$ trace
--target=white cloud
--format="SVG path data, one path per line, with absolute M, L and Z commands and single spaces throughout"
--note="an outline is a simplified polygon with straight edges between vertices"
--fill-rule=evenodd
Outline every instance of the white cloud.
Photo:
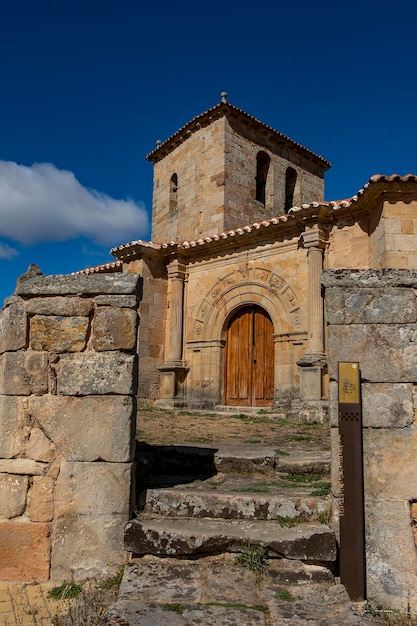
M 83 187 L 70 171 L 60 170 L 50 163 L 36 163 L 29 167 L 12 162 L 0 160 L 0 235 L 21 243 L 27 245 L 51 241 L 63 241 L 82 236 L 92 239 L 97 244 L 111 246 L 136 239 L 143 235 L 148 227 L 148 217 L 143 204 L 138 204 L 130 200 L 117 200 L 97 191 Z M 0 249 L 0 258 L 6 258 L 8 246 L 3 243 Z
M 0 242 L 0 259 L 3 260 L 10 260 L 14 258 L 19 254 L 18 250 L 15 249 L 8 245 L 8 244 Z

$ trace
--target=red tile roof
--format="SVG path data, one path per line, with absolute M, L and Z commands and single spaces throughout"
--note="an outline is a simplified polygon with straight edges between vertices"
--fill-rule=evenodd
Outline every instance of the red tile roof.
M 317 209 L 321 208 L 328 209 L 335 211 L 355 205 L 367 192 L 374 185 L 380 183 L 417 183 L 417 176 L 410 174 L 403 176 L 395 174 L 387 176 L 377 174 L 371 177 L 367 183 L 351 198 L 335 201 L 327 201 L 313 202 L 309 204 L 304 204 L 299 207 L 292 207 L 287 214 L 258 222 L 217 234 L 196 239 L 190 241 L 186 240 L 165 242 L 161 243 L 149 242 L 138 240 L 123 244 L 110 250 L 111 254 L 120 259 L 126 259 L 131 256 L 135 256 L 135 249 L 141 249 L 146 248 L 156 250 L 181 249 L 185 250 L 246 234 L 255 231 L 275 225 L 288 222 L 292 220 L 297 221 L 298 216 L 302 217 L 307 216 L 312 209 Z
M 300 144 L 237 107 L 223 100 L 221 102 L 210 108 L 206 111 L 198 115 L 191 120 L 167 139 L 157 145 L 158 146 L 145 157 L 152 162 L 157 162 L 165 156 L 178 145 L 184 142 L 194 132 L 202 126 L 206 126 L 216 119 L 229 114 L 233 114 L 243 121 L 266 131 L 272 135 L 276 139 L 289 144 L 298 151 L 302 152 L 309 158 L 319 162 L 324 171 L 330 168 L 331 164 L 321 156 L 311 151 Z
M 107 273 L 122 272 L 123 265 L 123 261 L 115 260 L 117 261 L 110 262 L 92 267 L 77 271 L 71 273 L 71 275 L 82 274 L 103 273 Z

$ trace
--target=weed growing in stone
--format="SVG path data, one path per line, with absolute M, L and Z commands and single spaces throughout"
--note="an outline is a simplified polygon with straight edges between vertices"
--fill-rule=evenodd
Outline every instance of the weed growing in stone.
M 294 435 L 290 435 L 286 437 L 285 438 L 286 441 L 291 442 L 297 442 L 304 441 L 308 442 L 312 440 L 312 437 L 308 435 L 296 434 Z
M 296 598 L 289 590 L 280 588 L 275 592 L 274 597 L 277 599 L 287 602 L 293 602 L 297 599 Z
M 301 523 L 303 521 L 299 518 L 295 517 L 282 516 L 278 516 L 277 520 L 280 526 L 283 527 L 293 527 Z
M 405 612 L 396 611 L 384 608 L 379 604 L 375 604 L 372 599 L 368 599 L 364 606 L 365 613 L 379 618 L 381 624 L 388 626 L 417 626 L 417 616 L 412 616 L 409 609 Z
M 83 585 L 73 582 L 65 582 L 58 586 L 52 588 L 48 593 L 48 598 L 56 600 L 72 599 L 78 597 L 83 590 Z
M 178 603 L 166 603 L 162 605 L 164 610 L 173 612 L 179 614 L 183 614 L 185 610 L 185 608 L 182 604 Z
M 263 546 L 256 546 L 249 544 L 242 548 L 242 552 L 236 557 L 236 562 L 243 566 L 245 568 L 255 573 L 257 577 L 262 576 L 269 564 L 267 549 Z
M 275 448 L 275 454 L 278 456 L 290 456 L 290 453 L 287 451 L 282 450 L 277 448 L 276 450 Z
M 314 491 L 313 489 L 312 494 L 314 496 L 326 496 L 330 494 L 331 490 L 331 484 L 328 482 L 320 482 L 315 485 Z
M 51 626 L 99 626 L 103 624 L 106 611 L 116 601 L 125 565 L 121 565 L 116 571 L 114 575 L 102 580 L 89 581 L 82 584 L 70 583 L 66 583 L 51 590 L 50 597 L 56 599 L 69 600 L 68 604 L 57 614 L 52 616 L 51 622 Z M 71 600 L 65 589 L 69 584 L 74 594 L 76 589 L 81 588 L 77 595 L 73 595 Z
M 317 515 L 317 519 L 320 524 L 327 524 L 329 521 L 329 513 L 327 512 L 319 512 Z

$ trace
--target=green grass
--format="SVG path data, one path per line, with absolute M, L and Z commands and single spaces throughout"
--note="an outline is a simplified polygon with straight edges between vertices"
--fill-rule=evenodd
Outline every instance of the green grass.
M 114 574 L 106 578 L 87 581 L 78 584 L 73 582 L 63 584 L 50 590 L 48 597 L 55 600 L 61 600 L 65 601 L 62 606 L 55 615 L 51 616 L 50 626 L 102 626 L 104 617 L 106 610 L 116 602 L 117 597 L 125 566 L 126 565 L 122 564 L 114 570 Z M 38 624 L 38 621 L 34 621 L 33 624 Z
M 125 568 L 125 564 L 122 564 L 117 570 L 114 575 L 107 578 L 102 581 L 98 584 L 98 588 L 104 590 L 114 590 L 118 591 L 122 580 Z
M 278 516 L 277 519 L 278 522 L 281 527 L 288 527 L 290 528 L 300 524 L 303 521 L 298 517 L 294 517 L 294 518 L 286 516 Z
M 285 440 L 289 442 L 299 442 L 304 441 L 308 442 L 312 440 L 312 437 L 308 435 L 296 434 L 294 435 L 290 435 L 285 437 Z
M 242 548 L 242 552 L 236 557 L 236 562 L 243 566 L 244 568 L 249 570 L 256 574 L 257 577 L 261 577 L 268 567 L 269 565 L 267 550 L 264 546 L 256 546 L 249 544 Z
M 184 440 L 188 443 L 205 443 L 210 442 L 212 441 L 212 437 L 191 437 Z
M 230 419 L 234 419 L 239 420 L 245 423 L 252 424 L 271 424 L 272 422 L 271 418 L 263 416 L 245 414 L 240 412 L 239 414 L 235 414 L 229 415 Z
M 299 474 L 293 473 L 295 474 L 289 474 L 284 480 L 290 482 L 300 484 L 298 483 L 308 484 L 317 482 L 322 480 L 322 475 L 313 473 L 309 474 Z
M 287 602 L 293 602 L 297 599 L 296 598 L 289 590 L 285 589 L 279 589 L 275 592 L 274 597 L 277 599 Z
M 239 488 L 231 489 L 232 492 L 245 493 L 269 493 L 270 489 L 266 486 L 260 485 L 252 485 L 254 486 L 243 488 Z
M 71 599 L 75 598 L 79 596 L 83 590 L 82 584 L 78 584 L 72 581 L 73 582 L 65 582 L 58 586 L 52 588 L 48 593 L 48 598 L 56 600 Z
M 319 523 L 323 524 L 327 524 L 329 521 L 329 513 L 327 512 L 319 512 L 317 515 L 317 519 Z
M 207 486 L 211 489 L 215 490 L 216 489 L 223 484 L 224 481 L 223 480 L 221 481 L 209 481 L 202 483 Z
M 209 602 L 202 606 L 216 606 L 228 608 L 233 608 L 240 609 L 238 608 L 249 609 L 263 612 L 264 614 L 269 613 L 269 608 L 264 605 L 247 605 L 242 603 L 216 602 Z
M 320 482 L 315 485 L 315 487 L 312 492 L 313 497 L 314 496 L 326 496 L 330 494 L 331 492 L 331 486 L 330 482 Z
M 276 449 L 275 450 L 275 454 L 279 456 L 290 456 L 290 452 L 282 450 L 278 448 Z
M 173 612 L 179 614 L 183 614 L 185 610 L 185 608 L 182 604 L 178 603 L 166 603 L 162 605 L 164 610 Z

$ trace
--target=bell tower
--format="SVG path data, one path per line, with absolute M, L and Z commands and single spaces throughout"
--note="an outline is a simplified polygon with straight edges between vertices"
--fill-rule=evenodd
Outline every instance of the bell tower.
M 331 166 L 326 160 L 226 101 L 228 96 L 224 91 L 221 95 L 221 102 L 194 118 L 164 142 L 157 142 L 156 148 L 146 156 L 154 165 L 152 240 L 159 243 L 172 241 L 195 240 L 285 214 L 293 206 L 324 200 L 324 172 Z

